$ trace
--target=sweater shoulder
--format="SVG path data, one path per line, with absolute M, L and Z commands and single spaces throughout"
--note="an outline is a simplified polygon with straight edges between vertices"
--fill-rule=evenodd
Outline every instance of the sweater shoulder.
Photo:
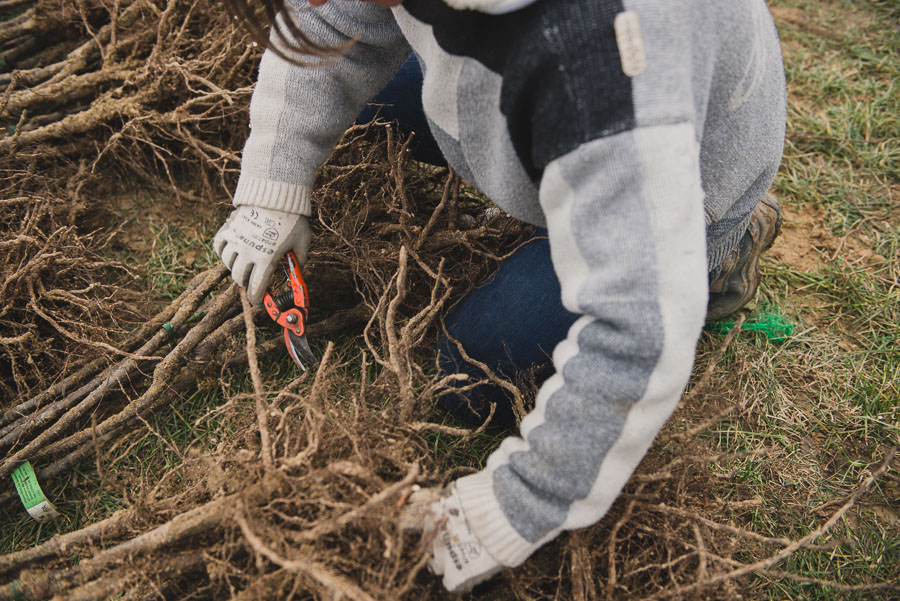
M 622 0 L 539 0 L 515 12 L 499 15 L 452 9 L 440 0 L 407 0 L 403 6 L 414 18 L 430 26 L 437 43 L 444 52 L 476 61 L 502 78 L 500 104 L 516 153 L 529 174 L 536 179 L 546 164 L 591 139 L 632 128 L 635 124 L 630 78 L 623 72 L 614 25 L 616 16 L 625 11 Z

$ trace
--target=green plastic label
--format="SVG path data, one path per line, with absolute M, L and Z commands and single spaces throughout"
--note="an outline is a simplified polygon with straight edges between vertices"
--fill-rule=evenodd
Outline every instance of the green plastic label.
M 58 514 L 55 508 L 46 498 L 38 483 L 37 478 L 30 462 L 26 461 L 17 467 L 12 476 L 13 481 L 20 498 L 25 508 L 32 517 L 40 521 L 55 518 Z

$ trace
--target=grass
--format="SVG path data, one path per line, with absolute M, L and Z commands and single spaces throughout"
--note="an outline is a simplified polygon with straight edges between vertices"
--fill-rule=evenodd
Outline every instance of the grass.
M 53 535 L 68 532 L 101 520 L 129 504 L 129 499 L 150 490 L 166 476 L 177 480 L 181 476 L 178 470 L 188 449 L 214 449 L 218 438 L 230 434 L 230 426 L 220 418 L 197 422 L 208 410 L 221 404 L 218 387 L 206 387 L 190 392 L 171 405 L 171 412 L 156 412 L 149 416 L 143 429 L 124 439 L 113 449 L 103 449 L 107 454 L 101 461 L 103 476 L 98 475 L 94 462 L 86 463 L 75 469 L 71 477 L 57 479 L 54 487 L 43 490 L 65 518 L 44 525 L 31 520 L 25 512 L 16 513 L 12 512 L 0 519 L 3 535 L 0 539 L 0 555 L 44 541 Z
M 721 362 L 726 394 L 739 394 L 752 409 L 733 416 L 705 435 L 706 441 L 721 452 L 767 448 L 766 454 L 711 468 L 732 475 L 716 494 L 725 497 L 759 498 L 762 506 L 736 522 L 754 532 L 797 539 L 816 529 L 839 505 L 832 504 L 854 490 L 891 447 L 900 443 L 900 266 L 897 194 L 900 188 L 900 29 L 890 25 L 887 3 L 813 2 L 783 0 L 772 3 L 782 40 L 790 100 L 785 158 L 773 188 L 795 221 L 778 244 L 807 244 L 819 254 L 814 263 L 797 264 L 765 257 L 763 283 L 757 308 L 783 312 L 797 328 L 785 343 L 776 343 L 757 333 L 743 332 Z M 896 462 L 886 478 L 820 542 L 844 541 L 831 551 L 802 550 L 779 567 L 796 575 L 849 585 L 896 580 L 900 574 L 900 492 Z M 841 590 L 818 584 L 755 576 L 745 594 L 753 599 L 887 599 L 892 594 Z M 712 333 L 701 342 L 700 352 L 710 352 L 721 340 L 722 333 Z M 749 551 L 741 560 L 761 559 Z
M 816 262 L 802 265 L 772 258 L 764 259 L 765 276 L 757 306 L 785 315 L 796 327 L 786 341 L 776 343 L 761 333 L 743 332 L 719 363 L 719 394 L 743 399 L 748 406 L 703 435 L 702 442 L 721 453 L 766 448 L 766 453 L 707 468 L 711 473 L 730 473 L 713 492 L 721 499 L 760 498 L 759 508 L 734 518 L 735 524 L 761 534 L 799 538 L 816 529 L 837 507 L 834 501 L 853 491 L 900 438 L 900 210 L 896 201 L 900 183 L 900 28 L 895 26 L 900 12 L 889 2 L 778 0 L 772 3 L 783 45 L 790 100 L 785 158 L 773 189 L 795 219 L 782 244 L 805 245 L 819 253 Z M 900 573 L 900 471 L 896 465 L 821 543 L 836 542 L 834 550 L 801 550 L 778 568 L 800 576 L 851 585 L 896 579 Z M 223 401 L 217 388 L 201 386 L 166 413 L 153 415 L 145 432 L 128 440 L 129 450 L 104 464 L 108 479 L 127 479 L 149 489 L 165 474 L 180 479 L 183 458 L 190 448 L 212 449 L 221 438 L 235 435 L 235 422 L 226 416 L 196 421 Z M 126 496 L 86 466 L 48 492 L 69 520 L 41 527 L 20 513 L 1 517 L 0 554 L 100 519 L 124 504 Z M 209 248 L 209 231 L 201 235 L 160 219 L 149 226 L 153 242 L 144 262 L 148 288 L 164 299 L 177 296 L 189 276 L 216 261 Z M 746 599 L 870 600 L 872 592 L 839 591 L 827 586 L 756 575 L 743 586 Z M 431 450 L 447 465 L 480 467 L 501 437 L 490 432 L 464 444 L 435 433 L 428 436 Z M 264 373 L 275 389 L 292 375 L 290 363 L 276 358 L 263 361 Z M 230 393 L 249 390 L 246 373 L 239 370 L 227 376 L 223 388 Z M 701 339 L 700 354 L 710 353 L 722 342 L 723 332 L 709 332 Z M 352 341 L 338 341 L 340 354 L 353 356 Z M 697 407 L 693 419 L 701 422 L 708 407 Z M 739 559 L 760 559 L 750 548 Z M 344 369 L 359 370 L 353 362 Z
M 787 81 L 790 94 L 786 157 L 775 185 L 776 191 L 801 203 L 817 204 L 826 207 L 834 233 L 842 234 L 860 225 L 870 232 L 874 225 L 861 223 L 867 219 L 883 219 L 897 209 L 893 201 L 900 172 L 900 146 L 897 142 L 900 125 L 900 30 L 884 19 L 884 9 L 876 3 L 825 2 L 812 9 L 809 2 L 785 0 L 774 4 L 776 9 L 800 10 L 807 20 L 812 12 L 816 17 L 804 22 L 789 20 L 779 28 L 784 50 Z
M 766 447 L 767 454 L 743 459 L 727 486 L 742 486 L 744 495 L 761 498 L 763 508 L 741 525 L 755 532 L 798 538 L 814 530 L 835 507 L 823 512 L 817 508 L 853 491 L 890 447 L 900 440 L 898 397 L 900 350 L 897 345 L 896 318 L 896 295 L 888 288 L 865 285 L 872 280 L 860 280 L 860 272 L 843 268 L 827 269 L 808 285 L 809 278 L 791 278 L 791 269 L 781 266 L 781 276 L 802 285 L 806 294 L 829 297 L 840 314 L 821 326 L 804 330 L 780 345 L 758 335 L 741 335 L 731 352 L 737 374 L 731 383 L 754 408 L 722 424 L 711 435 L 717 449 L 737 451 Z M 852 584 L 895 579 L 900 561 L 900 521 L 889 518 L 900 510 L 900 499 L 895 482 L 872 492 L 853 512 L 853 520 L 846 520 L 822 542 L 847 539 L 836 552 L 802 551 L 783 566 L 798 575 Z M 832 599 L 837 592 L 823 586 L 757 578 L 758 599 Z M 791 299 L 772 294 L 769 303 L 795 306 L 797 322 L 803 323 L 805 311 L 796 294 Z M 868 592 L 845 592 L 842 599 L 871 599 Z
M 147 284 L 149 289 L 155 291 L 158 295 L 168 299 L 174 299 L 184 290 L 188 280 L 198 272 L 215 264 L 218 260 L 210 245 L 210 234 L 205 232 L 200 236 L 189 235 L 177 226 L 164 223 L 149 226 L 154 237 L 153 245 L 146 267 Z

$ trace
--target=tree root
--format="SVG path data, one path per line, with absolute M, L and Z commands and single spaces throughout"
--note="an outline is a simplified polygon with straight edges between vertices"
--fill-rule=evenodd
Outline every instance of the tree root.
M 95 377 L 88 385 L 92 391 L 100 382 L 104 375 L 96 376 L 106 362 L 105 358 L 97 358 L 34 397 L 0 414 L 0 437 L 0 448 L 2 448 L 8 435 L 16 425 L 27 419 L 39 418 L 40 414 L 34 412 L 44 406 L 48 400 L 67 393 L 90 378 Z M 224 266 L 219 266 L 211 270 L 198 274 L 188 283 L 186 289 L 178 298 L 125 339 L 120 346 L 126 351 L 134 350 L 137 344 L 142 343 L 153 333 L 158 332 L 163 324 L 171 320 L 180 306 L 198 287 L 203 286 L 204 295 L 222 280 L 226 271 Z M 111 371 L 107 369 L 104 373 Z
M 98 378 L 99 384 L 79 401 L 78 395 L 69 395 L 74 403 L 54 424 L 6 459 L 0 467 L 0 477 L 5 477 L 23 461 L 28 459 L 60 436 L 92 408 L 109 392 L 113 390 L 138 369 L 139 361 L 129 357 L 110 371 L 108 376 Z M 117 416 L 121 420 L 123 415 L 131 416 L 144 407 L 152 405 L 153 396 L 165 386 L 165 379 L 191 349 L 199 343 L 213 319 L 210 315 L 218 317 L 226 310 L 236 294 L 233 290 L 230 296 L 225 293 L 196 328 L 175 347 L 157 367 L 154 373 L 154 383 L 140 401 L 132 404 Z M 200 286 L 191 292 L 170 320 L 176 328 L 192 316 L 214 282 L 209 277 L 210 287 Z M 156 350 L 168 337 L 168 332 L 161 330 L 153 335 L 148 342 L 141 347 L 136 354 L 143 355 Z M 115 423 L 115 418 L 110 418 L 100 426 L 97 432 L 101 435 Z M 39 420 L 38 425 L 44 425 L 50 418 Z M 221 277 L 223 269 L 217 271 Z

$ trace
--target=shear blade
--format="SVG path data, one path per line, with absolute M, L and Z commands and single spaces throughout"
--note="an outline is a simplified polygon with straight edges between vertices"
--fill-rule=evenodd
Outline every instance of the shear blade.
M 285 340 L 286 346 L 290 355 L 293 360 L 301 370 L 306 371 L 318 362 L 308 343 L 305 335 L 298 336 L 289 330 L 285 328 Z

